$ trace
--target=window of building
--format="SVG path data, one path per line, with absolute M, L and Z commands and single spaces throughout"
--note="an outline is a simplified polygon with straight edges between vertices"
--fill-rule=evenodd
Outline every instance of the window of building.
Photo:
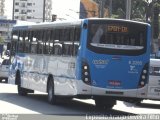
M 27 19 L 31 19 L 31 16 L 27 16 Z
M 28 6 L 32 6 L 32 3 L 27 3 Z
M 26 7 L 26 4 L 25 3 L 21 3 L 21 7 Z
M 14 4 L 17 6 L 20 4 L 17 2 Z
M 27 11 L 28 13 L 33 11 L 28 9 Z
M 25 10 L 21 10 L 21 14 L 26 14 L 26 11 Z
M 15 12 L 19 12 L 19 9 L 15 9 Z
M 21 20 L 26 20 L 26 17 L 25 16 L 21 16 Z
M 19 17 L 17 16 L 15 16 L 15 19 L 19 19 Z

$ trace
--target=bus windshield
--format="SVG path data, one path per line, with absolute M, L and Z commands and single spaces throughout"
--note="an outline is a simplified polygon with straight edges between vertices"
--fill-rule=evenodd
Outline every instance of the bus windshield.
M 146 34 L 144 26 L 141 27 L 140 25 L 131 23 L 130 24 L 114 23 L 93 23 L 94 24 L 90 24 L 89 29 L 88 40 L 89 38 L 88 46 L 93 50 L 96 52 L 106 51 L 111 51 L 111 55 L 114 50 L 117 54 L 117 50 L 119 51 L 123 51 L 123 53 L 127 52 L 128 50 L 128 54 L 130 52 L 134 53 L 133 52 L 141 51 L 145 52 L 146 40 Z

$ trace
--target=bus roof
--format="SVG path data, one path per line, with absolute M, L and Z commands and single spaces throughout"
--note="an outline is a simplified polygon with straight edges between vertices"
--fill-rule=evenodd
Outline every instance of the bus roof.
M 17 25 L 16 27 L 16 24 L 13 28 L 13 30 L 22 30 L 25 29 L 23 30 L 28 29 L 34 29 L 45 28 L 43 29 L 47 28 L 58 27 L 56 26 L 60 27 L 67 26 L 71 26 L 80 25 L 81 24 L 81 20 L 76 20 L 78 21 L 62 21 L 48 22 L 34 24 L 26 25 Z
M 150 25 L 148 23 L 144 22 L 137 21 L 125 19 L 121 19 L 109 18 L 88 18 L 88 20 L 106 20 L 119 21 L 123 21 L 133 23 L 137 23 L 146 25 Z
M 42 29 L 56 27 L 58 26 L 59 27 L 67 26 L 71 26 L 80 25 L 83 20 L 101 20 L 99 21 L 103 20 L 107 20 L 111 21 L 109 20 L 116 21 L 124 21 L 133 23 L 137 23 L 147 25 L 147 23 L 135 21 L 123 19 L 119 19 L 107 18 L 85 18 L 87 19 L 82 19 L 71 21 L 63 21 L 47 22 L 34 24 L 24 25 L 15 25 L 13 28 L 13 30 L 21 30 L 25 29 L 23 30 L 28 29 L 35 29 L 44 28 Z

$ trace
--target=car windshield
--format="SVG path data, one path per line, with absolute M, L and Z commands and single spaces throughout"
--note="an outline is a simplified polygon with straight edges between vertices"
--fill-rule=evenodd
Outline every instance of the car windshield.
M 156 67 L 150 66 L 150 75 L 159 76 L 160 76 L 160 67 Z

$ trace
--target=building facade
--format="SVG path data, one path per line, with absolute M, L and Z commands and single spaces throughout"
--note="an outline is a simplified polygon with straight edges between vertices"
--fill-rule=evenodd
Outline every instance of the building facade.
M 0 54 L 1 56 L 4 49 L 6 50 L 8 46 L 11 41 L 11 32 L 13 27 L 16 23 L 18 21 L 14 20 L 0 19 Z
M 0 16 L 4 16 L 4 9 L 5 5 L 4 4 L 5 0 L 0 0 Z
M 14 0 L 13 5 L 13 19 L 16 20 L 20 20 L 32 22 L 38 22 L 51 21 L 51 17 L 52 5 L 52 0 Z
M 13 27 L 16 23 L 16 20 L 12 20 L 0 19 L 0 37 L 2 37 L 4 41 L 5 43 L 6 41 L 6 43 L 11 41 L 11 31 Z

